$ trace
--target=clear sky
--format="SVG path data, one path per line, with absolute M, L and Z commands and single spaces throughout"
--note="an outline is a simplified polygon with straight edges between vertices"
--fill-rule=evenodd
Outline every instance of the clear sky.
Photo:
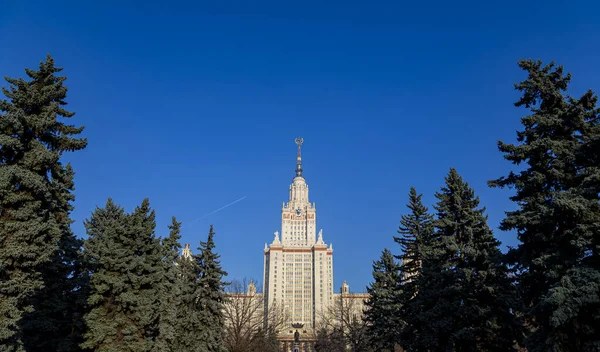
M 504 211 L 511 208 L 510 190 L 488 189 L 486 181 L 506 174 L 511 166 L 496 149 L 496 140 L 513 141 L 524 111 L 512 106 L 518 96 L 512 85 L 525 77 L 515 64 L 522 57 L 561 62 L 575 77 L 571 88 L 576 95 L 589 88 L 600 90 L 600 6 L 597 1 L 441 1 L 437 2 L 367 1 L 162 1 L 154 3 L 126 1 L 4 1 L 0 2 L 0 76 L 24 76 L 23 67 L 34 68 L 49 52 L 66 71 L 69 108 L 76 113 L 73 123 L 84 126 L 89 148 L 68 156 L 76 171 L 75 232 L 85 237 L 83 220 L 110 196 L 129 211 L 146 196 L 157 211 L 158 235 L 166 235 L 172 214 L 183 222 L 182 239 L 196 248 L 211 223 L 215 225 L 217 247 L 230 279 L 248 277 L 262 281 L 264 243 L 272 241 L 274 231 L 280 230 L 280 210 L 295 172 L 295 136 L 304 136 L 304 173 L 318 210 L 317 223 L 328 243 L 333 242 L 335 289 L 346 279 L 352 291 L 363 291 L 371 278 L 371 264 L 386 246 L 398 254 L 398 247 L 393 241 L 410 186 L 416 186 L 429 206 L 450 167 L 455 167 L 475 189 L 488 211 L 490 224 L 504 246 L 517 244 L 515 235 L 496 230 Z M 244 197 L 232 206 L 194 222 L 200 217 Z

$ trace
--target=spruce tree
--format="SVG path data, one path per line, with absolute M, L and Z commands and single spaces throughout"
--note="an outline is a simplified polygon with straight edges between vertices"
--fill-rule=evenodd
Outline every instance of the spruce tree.
M 224 291 L 224 287 L 228 284 L 223 279 L 227 274 L 221 267 L 218 254 L 214 251 L 215 247 L 213 226 L 211 224 L 206 243 L 201 240 L 199 249 L 200 254 L 195 258 L 200 269 L 200 277 L 197 288 L 198 306 L 200 313 L 201 331 L 199 332 L 200 346 L 199 352 L 219 352 L 224 351 L 223 342 L 225 330 L 224 325 L 223 305 L 226 298 Z
M 63 173 L 56 175 L 55 179 L 59 179 L 63 186 L 63 195 L 59 197 L 64 203 L 64 211 L 61 217 L 66 220 L 61 225 L 61 237 L 58 244 L 59 249 L 54 254 L 50 263 L 40 270 L 46 285 L 32 297 L 33 311 L 24 315 L 23 321 L 23 330 L 26 351 L 77 351 L 82 340 L 82 336 L 85 326 L 83 321 L 86 305 L 88 289 L 88 276 L 83 266 L 81 254 L 82 240 L 75 237 L 70 228 L 72 222 L 67 215 L 73 209 L 69 202 L 74 199 L 69 190 L 73 188 L 73 178 L 74 174 L 68 164 Z
M 531 60 L 521 60 L 518 66 L 527 72 L 527 78 L 514 87 L 523 94 L 514 105 L 529 109 L 531 114 L 520 119 L 524 127 L 517 134 L 518 144 L 499 142 L 499 148 L 505 159 L 522 166 L 518 172 L 511 172 L 506 176 L 490 182 L 491 187 L 513 187 L 516 192 L 510 199 L 518 205 L 516 210 L 507 212 L 501 226 L 501 230 L 516 231 L 520 244 L 509 252 L 509 258 L 515 269 L 524 306 L 524 313 L 531 331 L 526 343 L 529 351 L 600 351 L 600 125 L 599 121 L 600 111 L 597 107 L 597 96 L 590 90 L 577 99 L 565 94 L 572 76 L 563 73 L 563 67 Z
M 200 351 L 199 346 L 201 347 L 200 332 L 203 328 L 201 317 L 202 312 L 198 303 L 201 292 L 199 284 L 201 269 L 198 262 L 194 256 L 188 257 L 182 255 L 176 259 L 176 284 L 179 297 L 175 302 L 176 310 L 175 338 L 172 349 L 173 351 L 190 352 Z
M 128 317 L 129 311 L 124 309 L 119 296 L 127 294 L 130 290 L 124 276 L 128 269 L 128 259 L 132 255 L 122 241 L 126 239 L 127 233 L 126 223 L 127 215 L 122 208 L 117 205 L 109 198 L 104 208 L 96 208 L 89 219 L 85 220 L 85 225 L 88 238 L 84 243 L 84 255 L 86 267 L 91 274 L 90 283 L 89 311 L 84 318 L 87 327 L 83 348 L 95 350 L 104 345 L 104 351 L 130 350 L 129 345 L 136 342 L 131 335 L 137 330 L 135 324 Z
M 158 326 L 159 334 L 152 348 L 153 351 L 161 352 L 172 351 L 177 351 L 174 347 L 174 342 L 176 338 L 177 312 L 178 302 L 180 295 L 177 277 L 178 273 L 178 269 L 175 263 L 177 259 L 181 246 L 179 242 L 181 222 L 177 222 L 176 217 L 172 217 L 172 222 L 169 227 L 170 233 L 168 237 L 162 240 L 162 253 L 163 277 L 160 284 L 160 301 L 159 322 Z
M 129 216 L 109 198 L 105 208 L 98 208 L 85 223 L 89 238 L 84 245 L 85 254 L 91 274 L 90 283 L 89 311 L 84 318 L 88 329 L 82 347 L 99 351 L 113 352 L 120 351 L 149 351 L 158 336 L 159 329 L 160 287 L 162 276 L 162 253 L 158 240 L 154 237 L 155 217 L 146 198 Z
M 77 274 L 73 276 L 75 259 L 73 253 L 79 245 L 69 229 L 73 186 L 71 168 L 60 161 L 64 152 L 84 149 L 88 141 L 76 137 L 82 132 L 83 128 L 65 124 L 62 119 L 71 117 L 75 114 L 64 109 L 67 89 L 63 84 L 67 77 L 56 76 L 62 69 L 54 66 L 54 59 L 48 55 L 46 61 L 40 63 L 38 70 L 25 69 L 29 80 L 6 78 L 11 87 L 2 91 L 8 99 L 0 101 L 0 249 L 0 338 L 0 345 L 4 351 L 21 351 L 25 340 L 32 343 L 31 350 L 50 348 L 60 350 L 72 327 L 73 313 L 63 299 L 68 302 L 72 297 L 69 291 L 76 286 Z M 58 296 L 54 305 L 68 308 L 61 312 L 44 304 L 44 297 Z M 39 340 L 29 340 L 32 335 L 26 331 L 36 328 Z
M 373 346 L 377 346 L 378 348 L 393 351 L 396 343 L 398 343 L 402 326 L 398 301 L 400 279 L 399 272 L 399 266 L 396 262 L 393 255 L 390 250 L 386 248 L 382 253 L 381 258 L 373 263 L 373 276 L 374 282 L 367 287 L 367 291 L 371 297 L 365 302 L 366 309 L 364 318 L 367 323 L 369 337 Z
M 213 226 L 211 225 L 206 243 L 202 240 L 198 249 L 199 253 L 190 257 L 184 256 L 177 257 L 177 282 L 179 293 L 176 324 L 176 338 L 174 343 L 173 350 L 185 352 L 206 352 L 225 351 L 223 340 L 225 332 L 224 326 L 223 305 L 225 298 L 224 288 L 227 284 L 221 280 L 227 274 L 221 267 L 219 261 L 219 255 L 214 252 L 215 247 Z
M 402 255 L 396 257 L 401 260 L 400 272 L 401 270 L 402 289 L 409 299 L 417 294 L 416 282 L 412 279 L 419 273 L 423 256 L 422 249 L 424 243 L 430 243 L 433 229 L 432 224 L 433 218 L 428 212 L 428 208 L 423 205 L 422 200 L 422 194 L 418 194 L 415 188 L 411 187 L 409 194 L 409 202 L 407 206 L 411 212 L 401 217 L 400 225 L 398 231 L 401 237 L 394 236 L 394 241 L 400 245 L 402 251 Z
M 402 319 L 403 328 L 401 332 L 401 336 L 402 344 L 409 346 L 415 338 L 414 332 L 411 327 L 413 322 L 416 318 L 415 315 L 418 311 L 418 307 L 411 307 L 410 302 L 418 294 L 417 277 L 421 270 L 424 248 L 432 241 L 433 227 L 433 218 L 426 207 L 422 204 L 422 195 L 417 193 L 415 188 L 411 187 L 409 194 L 409 201 L 407 205 L 409 212 L 401 217 L 398 233 L 401 237 L 394 236 L 394 241 L 398 243 L 401 247 L 402 255 L 396 257 L 400 260 L 399 274 L 400 280 L 396 304 L 398 305 L 399 309 L 397 313 Z
M 445 180 L 445 185 L 436 195 L 438 201 L 435 207 L 437 213 L 434 236 L 430 244 L 424 248 L 424 254 L 421 272 L 417 277 L 418 293 L 411 304 L 412 307 L 420 307 L 413 327 L 417 337 L 410 349 L 419 350 L 489 351 L 505 351 L 514 349 L 519 329 L 511 309 L 514 292 L 507 270 L 501 263 L 502 255 L 499 249 L 499 241 L 495 239 L 487 224 L 484 208 L 479 208 L 479 200 L 469 186 L 455 170 L 451 169 Z
M 155 235 L 155 212 L 150 207 L 149 199 L 144 199 L 141 205 L 137 207 L 129 217 L 129 238 L 133 240 L 130 245 L 133 250 L 133 254 L 131 270 L 138 275 L 132 281 L 135 297 L 131 297 L 130 305 L 138 307 L 137 317 L 143 336 L 150 346 L 154 344 L 159 334 L 159 312 L 161 305 L 161 287 L 164 278 L 163 253 L 159 239 Z

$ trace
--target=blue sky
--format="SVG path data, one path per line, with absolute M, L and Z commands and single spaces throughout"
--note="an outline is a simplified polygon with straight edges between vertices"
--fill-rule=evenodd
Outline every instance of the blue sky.
M 335 289 L 346 279 L 353 291 L 363 291 L 371 278 L 371 264 L 385 247 L 399 252 L 393 240 L 411 185 L 423 193 L 429 206 L 450 167 L 457 168 L 487 206 L 490 224 L 503 245 L 516 245 L 515 235 L 496 230 L 505 210 L 511 209 L 510 190 L 488 189 L 485 181 L 504 175 L 511 167 L 496 149 L 497 140 L 513 141 L 525 111 L 512 106 L 518 96 L 512 85 L 525 77 L 515 64 L 521 58 L 556 60 L 573 73 L 573 95 L 590 88 L 600 90 L 600 6 L 593 1 L 413 2 L 366 2 L 163 1 L 154 3 L 125 1 L 19 1 L 0 3 L 0 75 L 22 77 L 24 66 L 33 68 L 50 52 L 67 77 L 69 109 L 76 112 L 73 123 L 84 126 L 89 148 L 68 156 L 76 171 L 75 232 L 84 237 L 83 220 L 109 197 L 130 210 L 146 196 L 157 211 L 157 235 L 165 235 L 172 214 L 183 222 L 182 239 L 194 247 L 205 237 L 210 223 L 215 224 L 217 248 L 231 279 L 246 277 L 261 280 L 263 266 L 262 249 L 280 226 L 280 210 L 295 172 L 295 136 L 304 136 L 304 173 L 318 211 L 317 223 L 327 242 L 333 242 Z M 247 197 L 229 207 L 195 222 L 198 218 L 242 197 Z

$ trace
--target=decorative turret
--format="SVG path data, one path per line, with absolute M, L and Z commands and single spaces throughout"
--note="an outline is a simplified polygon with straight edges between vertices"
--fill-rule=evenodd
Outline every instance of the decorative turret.
M 340 291 L 342 295 L 349 294 L 349 286 L 346 281 L 347 280 L 344 280 L 342 285 Z
M 256 288 L 255 284 L 251 279 L 248 285 L 248 290 L 247 294 L 250 296 L 254 296 L 256 293 Z
M 182 252 L 181 256 L 186 259 L 191 260 L 192 258 L 192 253 L 190 248 L 190 244 L 185 244 L 183 250 L 182 248 Z

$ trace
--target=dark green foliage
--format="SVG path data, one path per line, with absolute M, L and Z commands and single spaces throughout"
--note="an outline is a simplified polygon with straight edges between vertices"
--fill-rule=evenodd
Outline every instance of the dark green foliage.
M 178 275 L 178 283 L 180 294 L 178 302 L 176 332 L 177 336 L 172 350 L 186 352 L 217 352 L 225 351 L 223 340 L 225 332 L 224 326 L 223 305 L 225 298 L 224 288 L 226 283 L 221 280 L 227 273 L 223 271 L 218 260 L 219 256 L 214 250 L 215 246 L 213 238 L 215 233 L 211 224 L 207 242 L 200 241 L 199 253 L 188 258 L 182 256 L 177 259 Z
M 409 298 L 412 298 L 417 292 L 416 284 L 412 278 L 419 274 L 423 255 L 422 250 L 423 245 L 430 242 L 433 234 L 433 228 L 432 224 L 433 218 L 428 212 L 428 209 L 422 203 L 422 195 L 417 193 L 416 189 L 411 187 L 409 195 L 409 202 L 407 206 L 411 212 L 401 217 L 400 226 L 398 232 L 403 237 L 398 237 L 394 236 L 394 241 L 400 245 L 403 254 L 397 258 L 401 260 L 400 272 L 401 270 L 402 289 Z
M 34 310 L 24 316 L 23 323 L 24 343 L 27 351 L 74 351 L 79 350 L 78 346 L 82 341 L 82 336 L 84 329 L 83 315 L 85 311 L 88 291 L 88 276 L 83 266 L 80 250 L 83 242 L 74 236 L 70 228 L 71 221 L 66 221 L 61 224 L 62 235 L 58 244 L 59 248 L 52 257 L 52 261 L 41 269 L 42 275 L 46 285 L 34 295 L 32 301 Z M 69 189 L 73 189 L 73 173 L 69 165 L 67 165 L 65 174 L 60 176 L 61 182 L 65 182 L 63 194 L 60 198 L 64 200 L 65 211 L 60 217 L 68 220 L 68 214 L 72 209 L 69 201 L 73 201 L 73 196 L 69 193 Z
M 214 352 L 225 351 L 223 341 L 225 331 L 224 327 L 223 304 L 225 300 L 225 296 L 224 289 L 227 284 L 221 280 L 228 274 L 221 267 L 218 254 L 214 251 L 215 247 L 213 226 L 211 225 L 206 243 L 201 241 L 198 249 L 200 253 L 195 258 L 200 269 L 200 278 L 197 286 L 198 308 L 202 314 L 199 315 L 202 328 L 199 332 L 200 347 L 199 351 L 204 352 Z
M 104 351 L 133 350 L 136 342 L 137 325 L 128 317 L 129 310 L 125 310 L 120 296 L 128 294 L 131 290 L 130 286 L 125 277 L 129 267 L 128 262 L 131 256 L 130 249 L 123 241 L 127 241 L 127 216 L 122 208 L 109 199 L 104 208 L 97 208 L 85 224 L 89 238 L 84 242 L 84 252 L 86 264 L 92 275 L 90 282 L 89 312 L 85 316 L 85 320 L 88 330 L 85 335 L 84 347 L 94 350 L 104 346 Z
M 160 301 L 159 322 L 158 326 L 159 334 L 151 349 L 158 352 L 177 351 L 174 347 L 174 343 L 176 338 L 177 313 L 178 301 L 180 297 L 180 293 L 177 276 L 179 271 L 178 267 L 175 265 L 181 246 L 179 242 L 181 222 L 177 222 L 176 217 L 172 217 L 172 222 L 169 227 L 170 231 L 169 237 L 162 240 L 162 264 L 163 268 L 162 279 L 160 283 Z
M 571 76 L 563 73 L 563 67 L 552 64 L 543 66 L 540 61 L 522 60 L 518 65 L 528 73 L 528 78 L 515 86 L 523 95 L 514 105 L 529 109 L 531 114 L 522 118 L 523 130 L 517 132 L 517 145 L 498 142 L 505 159 L 523 167 L 520 172 L 510 172 L 507 176 L 490 182 L 490 186 L 515 188 L 516 194 L 510 198 L 518 205 L 517 210 L 507 212 L 501 226 L 503 230 L 516 230 L 521 245 L 509 252 L 509 259 L 515 267 L 528 325 L 532 332 L 527 341 L 528 351 L 600 351 L 600 126 L 596 95 L 589 90 L 578 99 L 565 95 Z
M 400 334 L 403 324 L 400 315 L 400 308 L 398 304 L 400 278 L 399 273 L 399 267 L 390 251 L 386 248 L 382 253 L 380 260 L 374 262 L 373 267 L 373 276 L 374 282 L 367 287 L 367 291 L 371 296 L 365 303 L 366 309 L 364 318 L 367 323 L 367 330 L 372 346 L 389 349 L 393 350 L 395 344 L 399 342 Z
M 133 241 L 129 243 L 132 256 L 129 278 L 134 290 L 135 296 L 127 303 L 131 306 L 137 306 L 137 315 L 136 319 L 145 339 L 152 345 L 155 341 L 158 335 L 159 308 L 161 304 L 161 285 L 163 278 L 163 253 L 159 239 L 155 237 L 155 211 L 150 209 L 149 199 L 144 199 L 141 205 L 137 207 L 128 219 L 128 238 Z M 135 273 L 138 277 L 132 277 L 131 273 Z
M 414 312 L 411 312 L 407 303 L 415 297 L 418 291 L 417 278 L 421 270 L 421 265 L 423 258 L 423 251 L 426 246 L 431 243 L 433 234 L 433 218 L 428 212 L 428 208 L 423 205 L 422 200 L 422 195 L 417 193 L 415 188 L 411 187 L 409 194 L 409 201 L 406 207 L 411 211 L 401 217 L 400 224 L 398 231 L 401 237 L 394 236 L 394 241 L 398 243 L 401 247 L 402 255 L 397 257 L 401 262 L 399 273 L 399 289 L 396 304 L 399 310 L 396 314 L 402 319 L 402 323 L 401 339 L 409 343 L 415 339 L 412 322 L 416 319 Z
M 163 275 L 162 264 L 163 254 L 158 239 L 154 237 L 155 220 L 147 199 L 130 215 L 124 214 L 123 209 L 117 206 L 109 199 L 104 209 L 99 207 L 85 223 L 89 238 L 84 245 L 86 258 L 91 272 L 89 305 L 90 309 L 85 318 L 88 330 L 85 335 L 85 342 L 81 346 L 98 351 L 148 351 L 157 338 L 159 330 L 160 286 Z
M 63 165 L 60 160 L 63 152 L 85 149 L 87 140 L 75 138 L 84 129 L 62 123 L 60 118 L 70 118 L 75 114 L 64 109 L 67 89 L 63 84 L 66 78 L 54 75 L 63 69 L 55 67 L 53 58 L 48 56 L 37 71 L 25 69 L 30 80 L 6 78 L 11 87 L 2 91 L 8 99 L 0 102 L 0 204 L 0 300 L 0 345 L 4 351 L 22 351 L 26 336 L 31 350 L 62 349 L 75 337 L 69 335 L 76 319 L 72 309 L 59 310 L 70 305 L 76 299 L 69 292 L 63 297 L 62 293 L 78 286 L 79 274 L 73 275 L 78 243 L 69 229 L 73 186 L 72 181 L 73 173 L 69 165 Z M 45 298 L 56 296 L 51 308 Z M 31 329 L 37 329 L 37 337 L 30 336 Z
M 202 314 L 197 304 L 198 300 L 199 281 L 201 270 L 196 260 L 192 257 L 189 258 L 183 256 L 176 258 L 177 270 L 177 275 L 176 279 L 179 295 L 179 299 L 175 302 L 177 306 L 176 313 L 177 315 L 176 320 L 175 331 L 176 337 L 173 344 L 172 351 L 190 352 L 197 351 L 201 342 L 199 338 L 199 331 L 203 328 L 200 315 Z
M 418 292 L 415 298 L 407 303 L 409 313 L 417 318 L 410 322 L 417 338 L 407 346 L 411 350 L 493 351 L 510 351 L 515 344 L 517 328 L 514 317 L 510 310 L 514 293 L 507 271 L 501 262 L 502 255 L 498 248 L 499 244 L 487 225 L 483 209 L 479 208 L 479 199 L 453 168 L 445 179 L 446 184 L 436 195 L 438 201 L 435 207 L 437 214 L 434 237 L 430 243 L 424 247 L 421 273 L 417 277 Z

